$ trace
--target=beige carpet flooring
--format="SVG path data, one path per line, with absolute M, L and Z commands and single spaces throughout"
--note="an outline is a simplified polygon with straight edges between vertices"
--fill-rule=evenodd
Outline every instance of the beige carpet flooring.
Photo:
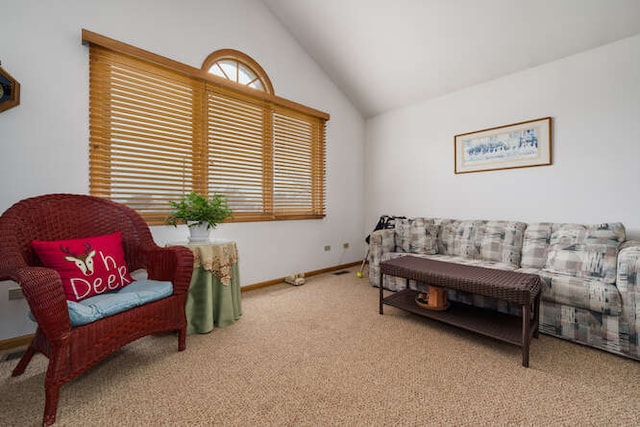
M 207 334 L 187 336 L 187 351 L 177 353 L 177 339 L 170 335 L 147 337 L 130 344 L 61 389 L 57 426 L 224 426 L 443 425 L 521 425 L 638 425 L 640 418 L 640 363 L 543 335 L 532 344 L 530 368 L 522 368 L 520 349 L 387 307 L 383 316 L 378 315 L 378 292 L 364 279 L 355 278 L 355 266 L 345 275 L 326 274 L 309 278 L 306 284 L 297 288 L 282 284 L 243 294 L 243 316 L 236 324 Z M 44 403 L 43 382 L 46 358 L 38 354 L 21 377 L 9 377 L 17 361 L 0 362 L 0 426 L 34 426 L 40 424 Z

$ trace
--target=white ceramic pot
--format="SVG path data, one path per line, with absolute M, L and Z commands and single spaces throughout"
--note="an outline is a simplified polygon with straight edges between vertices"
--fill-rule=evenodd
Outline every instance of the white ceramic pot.
M 209 241 L 210 229 L 208 228 L 209 224 L 205 223 L 197 224 L 196 222 L 187 223 L 189 230 L 190 234 L 189 241 L 191 243 L 205 243 Z

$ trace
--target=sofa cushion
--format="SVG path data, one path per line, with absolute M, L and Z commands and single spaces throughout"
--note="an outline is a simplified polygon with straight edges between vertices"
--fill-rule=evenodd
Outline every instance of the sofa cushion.
M 522 245 L 526 224 L 522 222 L 477 220 L 462 220 L 436 219 L 435 223 L 439 225 L 438 252 L 440 254 L 500 263 L 511 263 L 516 269 L 520 264 Z
M 522 247 L 526 224 L 522 222 L 500 221 L 487 221 L 481 223 L 482 233 L 482 238 L 480 246 L 480 258 L 485 261 L 511 264 L 516 268 L 520 266 Z
M 438 251 L 439 254 L 456 256 L 472 259 L 480 259 L 480 242 L 477 236 L 479 229 L 479 221 L 469 220 L 439 220 Z
M 129 274 L 124 255 L 121 232 L 116 232 L 111 234 L 84 238 L 53 241 L 45 241 L 33 240 L 32 246 L 45 267 L 54 269 L 60 276 L 67 300 L 76 302 L 92 296 L 124 287 L 133 281 Z
M 79 302 L 67 301 L 70 319 L 72 327 L 79 326 L 93 322 L 104 317 L 110 316 L 147 303 L 161 299 L 171 295 L 173 291 L 172 283 L 167 281 L 158 281 L 146 279 L 144 280 L 135 281 L 126 287 L 116 291 L 96 295 L 85 299 Z
M 396 239 L 396 250 L 408 253 L 425 254 L 433 254 L 437 253 L 436 238 L 437 240 L 437 228 L 434 224 L 432 219 L 420 218 L 414 218 L 412 219 L 397 219 L 395 223 Z
M 625 228 L 620 222 L 595 225 L 567 224 L 553 224 L 546 263 L 543 269 L 545 272 L 563 274 L 588 279 L 598 279 L 610 284 L 615 282 L 616 275 L 617 252 L 619 244 L 625 240 Z
M 551 233 L 552 223 L 531 223 L 527 225 L 524 236 L 521 261 L 520 265 L 524 268 L 530 268 L 539 269 L 543 268 L 546 262 L 549 243 L 551 238 Z
M 607 283 L 600 280 L 588 279 L 543 271 L 529 268 L 524 268 L 515 271 L 526 273 L 539 274 L 543 282 L 541 300 L 588 310 L 609 315 L 620 315 L 622 311 L 622 301 L 621 296 L 615 284 Z

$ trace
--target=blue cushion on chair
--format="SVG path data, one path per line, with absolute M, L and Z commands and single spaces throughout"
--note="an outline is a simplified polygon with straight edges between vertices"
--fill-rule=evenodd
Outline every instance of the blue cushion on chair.
M 154 301 L 164 298 L 171 295 L 173 291 L 172 283 L 168 281 L 158 281 L 146 279 L 135 281 L 125 287 L 113 292 L 96 295 L 85 299 L 79 302 L 67 301 L 71 323 L 73 327 L 84 325 L 105 317 Z

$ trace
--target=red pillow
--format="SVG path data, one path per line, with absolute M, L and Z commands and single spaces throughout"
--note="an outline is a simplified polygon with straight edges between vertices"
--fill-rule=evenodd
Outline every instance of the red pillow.
M 124 255 L 121 232 L 116 232 L 112 234 L 78 239 L 54 241 L 32 241 L 32 246 L 45 267 L 51 268 L 57 271 L 61 278 L 67 300 L 78 301 L 92 296 L 124 287 L 133 281 L 126 265 Z

